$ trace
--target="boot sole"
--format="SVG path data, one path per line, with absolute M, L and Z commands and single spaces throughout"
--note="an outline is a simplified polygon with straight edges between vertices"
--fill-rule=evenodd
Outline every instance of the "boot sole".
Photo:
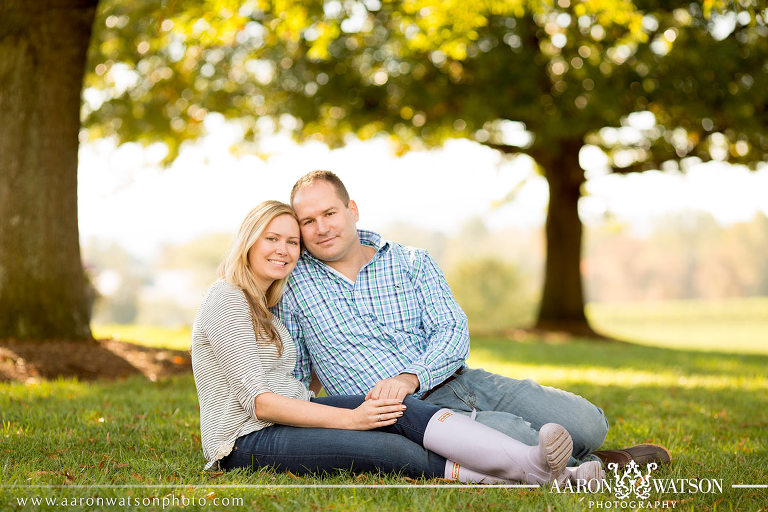
M 601 480 L 605 479 L 605 473 L 600 462 L 596 461 L 590 461 L 579 465 L 574 473 L 574 478 L 580 480 L 587 482 L 594 480 Z
M 573 448 L 573 444 L 571 436 L 563 426 L 553 423 L 549 423 L 542 426 L 539 432 L 539 446 L 544 449 L 550 470 L 551 479 L 555 479 L 563 473 L 572 453 Z

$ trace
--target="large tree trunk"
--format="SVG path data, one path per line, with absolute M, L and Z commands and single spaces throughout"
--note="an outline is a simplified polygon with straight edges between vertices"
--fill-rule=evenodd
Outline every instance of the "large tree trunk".
M 98 0 L 2 0 L 0 11 L 0 338 L 91 340 L 88 286 L 80 256 L 77 216 L 77 180 L 78 136 L 80 124 L 80 98 L 92 25 Z
M 536 156 L 536 160 L 543 166 L 550 193 L 546 225 L 546 258 L 544 287 L 536 327 L 542 329 L 564 331 L 578 335 L 595 336 L 585 316 L 582 280 L 580 269 L 582 237 L 582 226 L 578 213 L 578 201 L 581 195 L 581 187 L 585 180 L 584 174 L 579 164 L 579 151 L 583 144 L 581 138 L 559 142 L 558 146 Z

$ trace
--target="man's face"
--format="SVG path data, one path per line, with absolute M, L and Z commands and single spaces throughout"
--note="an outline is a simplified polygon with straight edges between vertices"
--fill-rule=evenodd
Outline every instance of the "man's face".
M 318 180 L 313 183 L 299 190 L 294 196 L 292 205 L 299 219 L 299 224 L 304 245 L 311 254 L 322 261 L 329 262 L 343 261 L 358 247 L 360 243 L 355 224 L 359 217 L 356 204 L 352 201 L 345 205 L 331 184 L 322 180 Z

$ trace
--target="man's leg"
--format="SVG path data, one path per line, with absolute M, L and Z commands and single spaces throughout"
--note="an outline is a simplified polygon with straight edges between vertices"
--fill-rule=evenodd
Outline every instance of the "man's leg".
M 602 445 L 608 430 L 608 423 L 602 410 L 578 395 L 554 388 L 542 386 L 530 379 L 521 380 L 505 377 L 478 369 L 466 369 L 454 379 L 430 394 L 425 400 L 438 406 L 466 412 L 477 410 L 477 420 L 529 445 L 538 444 L 538 431 L 545 423 L 557 423 L 564 426 L 572 436 L 574 444 L 573 457 L 579 461 Z

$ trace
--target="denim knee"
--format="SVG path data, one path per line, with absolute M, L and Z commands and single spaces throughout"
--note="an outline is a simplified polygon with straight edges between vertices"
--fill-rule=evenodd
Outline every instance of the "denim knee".
M 583 411 L 580 418 L 578 431 L 571 432 L 574 444 L 574 456 L 578 458 L 583 456 L 600 448 L 605 440 L 609 429 L 609 423 L 602 409 L 598 407 L 594 406 L 588 411 Z

